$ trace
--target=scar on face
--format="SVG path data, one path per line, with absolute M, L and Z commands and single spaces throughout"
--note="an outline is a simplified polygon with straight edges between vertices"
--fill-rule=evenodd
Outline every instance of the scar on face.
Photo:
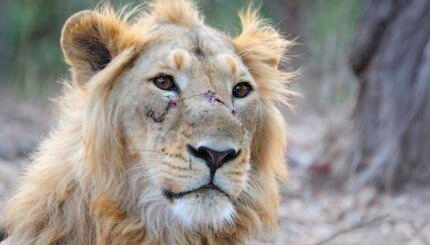
M 157 113 L 152 109 L 150 107 L 146 107 L 146 113 L 147 117 L 151 118 L 155 123 L 160 123 L 164 122 L 166 116 L 169 112 L 172 109 L 176 108 L 177 104 L 177 101 L 173 99 L 170 99 L 166 107 L 162 113 Z
M 184 101 L 193 97 L 200 96 L 206 101 L 207 101 L 213 105 L 221 105 L 228 109 L 234 116 L 238 116 L 237 110 L 233 107 L 231 107 L 217 96 L 215 92 L 210 90 L 200 93 L 195 94 L 185 98 L 181 97 L 176 99 L 172 98 L 169 101 L 165 109 L 160 113 L 155 112 L 152 108 L 146 108 L 146 115 L 150 118 L 157 123 L 162 123 L 167 115 L 171 109 L 175 109 L 177 107 L 178 103 Z M 180 49 L 176 49 L 171 54 L 172 60 L 171 65 L 173 64 L 175 69 L 180 70 L 186 65 L 190 62 L 189 54 L 184 50 Z M 233 75 L 237 75 L 238 67 L 237 61 L 231 56 L 227 54 L 218 56 L 218 62 L 223 68 L 225 70 L 229 72 Z
M 181 101 L 184 101 L 191 98 L 199 96 L 202 96 L 204 100 L 208 102 L 213 105 L 221 105 L 228 109 L 234 116 L 238 116 L 238 114 L 237 110 L 233 107 L 231 107 L 219 98 L 216 94 L 216 93 L 210 90 L 205 91 L 207 92 L 200 93 L 193 95 L 190 96 L 186 98 L 182 98 Z
M 213 92 L 210 90 L 207 91 L 207 92 L 203 94 L 204 98 L 208 100 L 211 104 L 220 104 L 227 108 L 234 116 L 237 116 L 237 111 L 234 107 L 230 107 L 215 94 L 215 92 Z
M 237 117 L 238 113 L 236 109 L 235 108 L 228 105 L 217 96 L 215 92 L 209 90 L 203 93 L 199 93 L 185 98 L 174 99 L 170 99 L 168 103 L 163 112 L 159 113 L 156 113 L 155 111 L 148 107 L 146 109 L 146 115 L 150 118 L 156 123 L 160 123 L 164 122 L 166 116 L 169 112 L 171 110 L 176 108 L 179 102 L 182 102 L 188 99 L 195 97 L 200 96 L 206 101 L 213 105 L 221 105 L 223 106 L 230 111 L 233 115 Z

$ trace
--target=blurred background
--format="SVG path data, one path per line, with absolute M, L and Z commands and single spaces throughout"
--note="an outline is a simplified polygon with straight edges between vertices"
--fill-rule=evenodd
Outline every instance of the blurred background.
M 297 99 L 295 112 L 282 108 L 288 124 L 288 163 L 290 170 L 290 180 L 282 186 L 282 200 L 279 219 L 281 225 L 278 236 L 271 242 L 278 244 L 430 244 L 430 26 L 430 0 L 260 0 L 255 2 L 261 6 L 262 13 L 288 38 L 297 40 L 298 44 L 289 52 L 290 61 L 283 65 L 285 69 L 302 70 L 302 74 L 291 87 L 303 95 Z M 29 162 L 28 157 L 55 121 L 55 105 L 50 99 L 60 95 L 61 80 L 69 77 L 59 44 L 60 30 L 66 19 L 75 12 L 97 6 L 97 0 L 75 0 L 71 1 L 51 0 L 0 0 L 0 205 L 9 197 L 24 166 Z M 233 35 L 238 33 L 240 29 L 237 11 L 247 5 L 250 1 L 202 0 L 200 5 L 208 23 Z M 141 1 L 112 1 L 114 5 L 137 4 Z

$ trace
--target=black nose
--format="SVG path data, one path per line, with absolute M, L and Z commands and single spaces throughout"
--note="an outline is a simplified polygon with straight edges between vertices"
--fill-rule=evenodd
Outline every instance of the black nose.
M 229 149 L 222 151 L 218 151 L 205 146 L 201 146 L 197 149 L 189 145 L 188 146 L 189 153 L 196 157 L 203 159 L 206 163 L 210 169 L 212 174 L 214 174 L 216 170 L 225 164 L 225 163 L 234 159 L 240 154 L 240 149 L 238 152 L 234 149 Z

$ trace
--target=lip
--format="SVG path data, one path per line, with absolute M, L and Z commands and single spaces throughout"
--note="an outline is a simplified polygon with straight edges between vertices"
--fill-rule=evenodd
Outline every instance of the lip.
M 185 196 L 185 195 L 201 191 L 208 190 L 214 190 L 219 192 L 223 194 L 229 199 L 230 199 L 230 196 L 216 185 L 212 183 L 208 183 L 208 184 L 200 186 L 198 188 L 187 191 L 176 193 L 164 188 L 162 190 L 163 195 L 168 199 L 170 200 L 179 199 Z

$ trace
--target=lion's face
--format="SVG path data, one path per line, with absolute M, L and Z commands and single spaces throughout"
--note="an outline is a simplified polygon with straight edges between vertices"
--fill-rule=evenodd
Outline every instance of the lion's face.
M 251 167 L 250 158 L 250 150 L 260 108 L 260 95 L 254 80 L 228 40 L 217 32 L 203 27 L 191 29 L 165 25 L 158 28 L 153 34 L 160 37 L 148 44 L 146 49 L 140 52 L 132 68 L 121 76 L 118 90 L 122 99 L 121 108 L 124 113 L 122 122 L 127 133 L 127 139 L 134 154 L 138 156 L 140 168 L 135 168 L 134 176 L 143 176 L 136 181 L 146 181 L 152 189 L 151 196 L 159 192 L 159 199 L 169 205 L 174 218 L 188 226 L 205 226 L 218 227 L 223 223 L 231 221 L 235 213 L 234 201 L 245 187 L 249 178 L 248 171 Z M 144 195 L 149 191 L 144 189 L 142 198 L 148 198 Z
M 158 227 L 184 227 L 195 231 L 227 229 L 229 224 L 246 229 L 253 227 L 258 231 L 275 226 L 278 195 L 277 177 L 285 177 L 286 172 L 283 154 L 286 146 L 284 120 L 274 103 L 284 102 L 291 93 L 284 85 L 290 74 L 279 70 L 278 65 L 288 44 L 282 36 L 258 17 L 255 11 L 249 10 L 241 14 L 242 32 L 236 38 L 232 38 L 206 26 L 190 0 L 158 0 L 153 3 L 153 8 L 132 23 L 127 22 L 127 14 L 123 19 L 110 9 L 99 11 L 83 11 L 71 17 L 63 29 L 61 44 L 67 61 L 71 65 L 74 84 L 83 101 L 83 137 L 85 158 L 89 163 L 90 172 L 106 182 L 119 179 L 126 181 L 127 191 L 132 198 L 139 195 L 138 208 L 144 222 L 155 234 Z M 121 199 L 123 205 L 136 213 L 136 207 Z

